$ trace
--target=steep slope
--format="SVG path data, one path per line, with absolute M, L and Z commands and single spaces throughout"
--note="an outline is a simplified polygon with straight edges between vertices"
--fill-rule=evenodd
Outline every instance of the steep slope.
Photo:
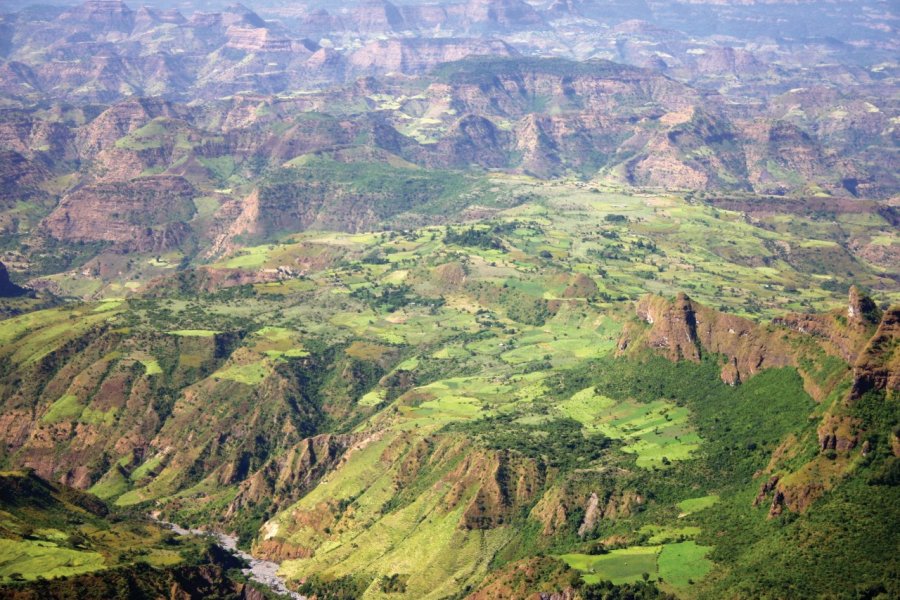
M 260 598 L 259 593 L 242 583 L 230 579 L 224 571 L 239 565 L 238 561 L 215 547 L 207 547 L 208 541 L 189 536 L 177 536 L 157 523 L 111 512 L 107 505 L 91 495 L 48 482 L 29 471 L 0 473 L 0 536 L 3 548 L 3 564 L 0 568 L 0 593 L 9 598 L 101 598 L 128 593 L 136 595 L 166 594 L 190 596 L 216 594 L 231 598 Z
M 57 208 L 42 222 L 41 227 L 52 238 L 72 242 L 103 242 L 113 244 L 125 251 L 160 252 L 180 246 L 190 235 L 188 223 L 195 210 L 192 200 L 196 193 L 192 186 L 182 177 L 148 176 L 129 181 L 85 186 L 64 197 Z

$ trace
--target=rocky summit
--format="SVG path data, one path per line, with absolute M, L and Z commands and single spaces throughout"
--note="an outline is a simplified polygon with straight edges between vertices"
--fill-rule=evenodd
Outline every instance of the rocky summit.
M 891 0 L 452 0 L 226 1 L 6 0 L 0 4 L 0 597 L 19 599 L 570 600 L 900 598 L 900 213 L 898 8 Z

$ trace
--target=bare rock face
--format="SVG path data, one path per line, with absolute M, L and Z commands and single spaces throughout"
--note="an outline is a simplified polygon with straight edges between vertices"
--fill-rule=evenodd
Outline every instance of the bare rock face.
M 835 352 L 852 365 L 858 360 L 860 351 L 865 346 L 871 335 L 873 327 L 878 324 L 881 317 L 880 311 L 872 300 L 861 292 L 856 286 L 852 286 L 849 293 L 849 301 L 845 311 L 826 314 L 792 314 L 773 320 L 776 324 L 784 326 L 801 333 L 811 335 L 828 342 Z
M 402 31 L 406 26 L 403 16 L 396 6 L 386 0 L 369 0 L 352 10 L 351 18 L 359 31 L 368 33 L 377 32 Z
M 472 56 L 490 55 L 495 56 L 513 56 L 518 53 L 504 42 L 496 40 L 460 39 L 449 38 L 445 39 L 397 39 L 372 41 L 350 55 L 348 61 L 352 68 L 366 72 L 383 72 L 422 73 L 441 63 L 456 61 Z
M 639 493 L 635 491 L 625 491 L 614 493 L 609 497 L 602 512 L 602 518 L 609 520 L 614 520 L 631 516 L 638 507 L 644 504 L 645 498 Z
M 112 30 L 124 32 L 130 32 L 134 26 L 135 14 L 125 3 L 119 0 L 89 0 L 82 5 L 65 12 L 59 18 L 60 22 L 87 25 L 92 29 L 98 31 L 107 31 Z
M 329 73 L 338 78 L 343 77 L 343 73 L 346 68 L 346 62 L 344 56 L 340 53 L 330 48 L 320 48 L 313 53 L 306 62 L 306 66 L 312 71 L 318 73 Z
M 71 242 L 109 242 L 122 251 L 136 250 L 141 252 L 162 251 L 176 247 L 188 237 L 190 230 L 186 222 L 193 216 L 195 210 L 192 200 L 196 190 L 184 179 L 170 176 L 152 176 L 121 182 L 105 183 L 85 186 L 65 196 L 57 207 L 41 224 L 42 232 L 56 239 Z
M 474 25 L 480 25 L 494 28 L 498 27 L 507 28 L 542 25 L 543 21 L 539 13 L 527 3 L 522 0 L 470 0 L 466 6 L 465 13 L 468 22 Z
M 697 335 L 697 319 L 691 300 L 681 292 L 671 304 L 659 297 L 647 297 L 637 305 L 637 315 L 652 326 L 648 342 L 651 347 L 664 350 L 667 357 L 673 360 L 684 360 L 699 361 L 700 355 L 699 341 Z
M 222 21 L 225 26 L 237 26 L 257 28 L 261 28 L 266 26 L 265 21 L 253 11 L 240 3 L 235 3 L 228 6 L 222 14 Z
M 758 493 L 753 502 L 754 507 L 758 506 L 764 502 L 770 493 L 774 491 L 779 481 L 779 477 L 775 475 L 763 483 Z
M 794 355 L 777 330 L 759 326 L 749 320 L 716 311 L 695 303 L 682 293 L 672 302 L 656 296 L 646 296 L 637 305 L 637 315 L 651 326 L 646 338 L 646 344 L 661 351 L 671 360 L 689 360 L 697 363 L 705 352 L 724 355 L 729 359 L 722 369 L 722 380 L 732 386 L 767 368 L 790 366 L 794 364 Z M 631 341 L 623 338 L 619 343 L 619 348 L 627 348 Z M 622 336 L 629 337 L 630 333 L 626 331 Z
M 578 536 L 583 537 L 592 531 L 596 526 L 597 522 L 602 515 L 599 504 L 599 498 L 596 493 L 592 493 L 588 501 L 585 511 L 584 519 L 578 530 Z
M 289 39 L 278 36 L 268 29 L 259 27 L 255 28 L 232 26 L 226 32 L 227 40 L 226 47 L 251 52 L 289 52 L 293 49 Z
M 872 325 L 877 324 L 881 316 L 879 309 L 873 300 L 869 297 L 861 293 L 859 289 L 855 285 L 850 287 L 849 296 L 849 304 L 847 312 L 848 319 L 853 323 L 863 325 Z
M 900 306 L 894 306 L 885 312 L 878 328 L 854 366 L 853 373 L 853 383 L 849 400 L 856 400 L 869 391 L 886 391 L 889 398 L 894 398 L 900 390 L 900 334 Z

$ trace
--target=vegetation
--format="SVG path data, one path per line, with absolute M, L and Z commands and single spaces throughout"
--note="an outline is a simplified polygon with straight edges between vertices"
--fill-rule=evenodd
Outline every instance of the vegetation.
M 481 224 L 420 225 L 362 233 L 311 231 L 284 235 L 278 222 L 250 244 L 208 262 L 176 266 L 145 291 L 96 287 L 102 300 L 40 307 L 0 322 L 0 367 L 6 410 L 35 415 L 31 427 L 54 433 L 51 462 L 43 447 L 29 440 L 1 457 L 11 467 L 28 457 L 51 465 L 84 464 L 80 482 L 119 510 L 160 510 L 168 520 L 236 531 L 241 546 L 274 553 L 287 580 L 320 597 L 442 598 L 476 591 L 496 574 L 533 557 L 560 557 L 559 569 L 522 576 L 528 590 L 550 591 L 572 586 L 584 597 L 700 597 L 815 596 L 833 591 L 823 583 L 839 577 L 843 591 L 894 589 L 878 579 L 895 566 L 891 555 L 866 556 L 867 539 L 890 548 L 894 533 L 879 530 L 879 517 L 892 512 L 898 470 L 889 448 L 899 417 L 880 392 L 843 404 L 851 384 L 851 366 L 826 342 L 777 325 L 748 322 L 753 331 L 778 332 L 792 366 L 755 371 L 733 387 L 721 382 L 726 358 L 705 348 L 700 362 L 670 361 L 646 341 L 653 325 L 635 317 L 631 301 L 651 290 L 668 297 L 681 289 L 734 315 L 759 319 L 793 309 L 840 307 L 826 322 L 853 344 L 865 344 L 875 325 L 853 334 L 839 290 L 812 277 L 813 264 L 754 266 L 746 258 L 789 234 L 748 224 L 737 215 L 674 196 L 654 197 L 535 185 L 526 198 L 508 181 L 493 179 L 496 213 Z M 106 541 L 90 531 L 63 523 L 31 538 L 10 524 L 4 576 L 35 580 L 38 562 L 54 575 L 82 577 L 146 562 L 161 570 L 191 566 L 192 545 L 146 534 L 150 550 Z M 420 208 L 432 198 L 478 190 L 479 180 L 436 177 L 412 169 L 405 191 L 394 181 L 405 168 L 378 169 L 356 182 L 345 165 L 313 160 L 271 174 L 263 201 L 280 202 L 333 187 L 377 201 L 383 218 L 411 224 L 402 202 Z M 824 481 L 803 512 L 784 505 L 769 519 L 775 492 L 753 504 L 763 485 L 776 475 L 788 486 Z M 833 416 L 837 432 L 866 432 L 852 451 L 821 452 L 818 431 Z M 155 255 L 140 263 L 155 275 L 182 259 Z M 811 236 L 830 236 L 828 223 L 808 218 Z M 122 525 L 97 527 L 126 541 Z M 843 514 L 853 514 L 857 530 L 845 531 Z M 845 569 L 848 555 L 866 566 Z M 54 478 L 75 477 L 60 467 Z

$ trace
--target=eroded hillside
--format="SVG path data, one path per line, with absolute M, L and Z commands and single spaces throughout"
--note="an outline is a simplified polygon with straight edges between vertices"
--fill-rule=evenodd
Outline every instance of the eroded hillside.
M 0 463 L 0 576 L 0 595 L 16 598 L 153 597 L 275 598 L 277 591 L 247 581 L 240 562 L 208 540 L 167 530 L 162 521 L 234 536 L 242 549 L 271 562 L 292 591 L 312 599 L 850 598 L 896 598 L 900 491 L 900 250 L 897 166 L 897 15 L 888 1 L 612 0 L 281 3 L 129 6 L 117 0 L 35 7 L 11 0 L 0 15 Z

